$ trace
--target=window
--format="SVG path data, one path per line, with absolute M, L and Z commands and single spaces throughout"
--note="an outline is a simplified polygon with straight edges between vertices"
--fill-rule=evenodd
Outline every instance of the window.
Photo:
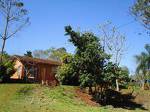
M 30 73 L 29 77 L 35 78 L 37 74 L 37 68 L 32 66 L 29 70 L 29 75 Z

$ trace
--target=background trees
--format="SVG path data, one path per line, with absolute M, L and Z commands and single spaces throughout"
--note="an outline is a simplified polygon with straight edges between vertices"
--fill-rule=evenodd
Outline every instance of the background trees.
M 68 54 L 66 49 L 63 47 L 59 48 L 55 49 L 57 48 L 51 48 L 47 50 L 51 53 L 50 54 L 48 57 L 48 59 L 52 59 L 57 61 L 61 61 L 63 57 L 63 56 Z
M 4 52 L 5 44 L 6 44 L 6 40 L 12 37 L 26 25 L 29 21 L 28 17 L 25 15 L 27 15 L 27 11 L 24 7 L 24 6 L 23 2 L 20 2 L 20 0 L 0 0 L 0 16 L 2 17 L 1 26 L 2 27 L 0 33 L 0 37 L 2 40 L 3 41 L 2 46 L 1 53 L 1 57 L 0 61 L 2 61 Z
M 33 57 L 32 54 L 32 52 L 30 51 L 25 51 L 27 52 L 23 55 L 29 57 Z
M 119 81 L 121 77 L 124 77 L 120 75 L 123 75 L 121 74 L 120 73 L 120 63 L 124 54 L 127 49 L 126 37 L 119 32 L 117 28 L 113 25 L 112 24 L 112 23 L 108 21 L 109 22 L 103 23 L 105 24 L 100 25 L 100 30 L 102 38 L 102 41 L 101 42 L 103 46 L 104 51 L 107 53 L 111 55 L 111 60 L 113 63 L 108 66 L 109 68 L 107 69 L 114 68 L 114 66 L 116 71 L 112 72 L 114 73 L 111 72 L 111 75 L 115 75 L 113 77 L 113 81 L 115 77 L 116 83 L 116 90 L 119 91 L 119 84 L 118 79 Z M 113 67 L 110 67 L 111 66 Z
M 139 76 L 140 80 L 144 81 L 142 83 L 142 87 L 144 90 L 144 86 L 145 80 L 149 78 L 150 76 L 150 71 L 149 73 L 150 65 L 150 45 L 148 44 L 146 44 L 145 47 L 146 52 L 142 52 L 140 55 L 136 55 L 135 57 L 137 64 L 137 66 L 136 71 Z
M 46 51 L 48 50 L 34 50 L 33 53 L 33 57 L 43 59 L 47 59 L 49 55 L 50 54 Z
M 61 59 L 66 53 L 67 55 L 67 50 L 63 47 L 59 48 L 55 48 L 51 47 L 51 48 L 44 50 L 37 50 L 33 51 L 33 57 L 43 59 L 52 59 L 57 61 L 61 61 Z
M 141 22 L 144 26 L 145 27 L 149 30 L 150 30 L 150 0 L 136 0 L 135 4 L 133 5 L 131 9 L 132 13 L 136 18 L 137 20 L 141 21 Z
M 136 1 L 132 7 L 131 10 L 132 14 L 135 16 L 136 20 L 140 21 L 147 30 L 148 28 L 148 35 L 150 35 L 150 31 L 149 33 L 150 29 L 150 0 L 136 0 Z M 144 89 L 145 80 L 149 78 L 150 77 L 149 73 L 150 75 L 149 70 L 149 62 L 150 64 L 149 58 L 150 52 L 149 54 L 150 49 L 150 45 L 146 44 L 148 45 L 145 45 L 146 52 L 142 52 L 140 55 L 136 55 L 135 58 L 137 63 L 136 74 L 136 80 L 141 81 L 142 83 L 142 89 Z

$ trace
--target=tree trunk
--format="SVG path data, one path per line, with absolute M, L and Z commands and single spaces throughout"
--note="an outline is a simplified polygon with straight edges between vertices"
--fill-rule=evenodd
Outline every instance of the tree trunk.
M 119 91 L 119 86 L 118 79 L 116 79 L 116 91 Z
M 4 49 L 6 43 L 6 39 L 3 39 L 2 47 L 1 51 L 1 55 L 0 62 L 2 62 L 3 61 Z
M 89 94 L 92 94 L 92 88 L 93 87 L 89 86 Z
M 95 89 L 94 91 L 96 94 L 97 90 L 97 86 L 95 84 Z
M 144 89 L 145 83 L 144 79 L 142 82 L 142 86 L 141 89 L 144 90 L 145 88 Z
M 3 37 L 2 36 L 3 42 L 1 51 L 1 55 L 0 62 L 4 61 L 3 60 L 3 58 L 4 50 L 7 38 L 7 34 L 8 30 L 7 32 L 8 28 L 9 20 L 9 15 L 10 11 L 7 16 L 6 23 L 6 24 Z

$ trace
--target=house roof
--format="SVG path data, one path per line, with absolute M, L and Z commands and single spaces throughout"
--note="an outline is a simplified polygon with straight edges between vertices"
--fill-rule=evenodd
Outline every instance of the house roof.
M 44 64 L 53 65 L 60 66 L 61 64 L 61 62 L 52 60 L 42 59 L 35 58 L 24 56 L 15 55 L 11 57 L 11 59 L 16 60 L 16 59 L 22 62 L 32 63 L 39 64 Z

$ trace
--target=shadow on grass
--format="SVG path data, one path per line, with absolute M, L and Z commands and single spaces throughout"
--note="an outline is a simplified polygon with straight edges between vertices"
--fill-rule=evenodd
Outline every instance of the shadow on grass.
M 115 108 L 122 108 L 130 110 L 140 109 L 143 110 L 149 110 L 145 108 L 144 108 L 142 104 L 139 104 L 133 101 L 136 97 L 137 96 L 133 96 L 132 93 L 124 94 L 121 93 L 110 89 L 109 89 L 105 91 L 105 95 L 96 94 L 93 95 L 93 100 L 98 101 L 96 102 L 103 106 L 111 105 L 112 106 Z M 99 101 L 98 98 L 100 99 Z M 99 97 L 98 96 L 99 95 Z
M 8 80 L 4 80 L 4 81 L 0 83 L 5 84 L 7 83 L 8 85 L 9 83 L 12 84 L 17 84 L 15 83 L 22 84 L 30 84 L 39 83 L 39 82 L 32 80 L 27 80 L 27 81 L 20 79 L 6 79 Z

